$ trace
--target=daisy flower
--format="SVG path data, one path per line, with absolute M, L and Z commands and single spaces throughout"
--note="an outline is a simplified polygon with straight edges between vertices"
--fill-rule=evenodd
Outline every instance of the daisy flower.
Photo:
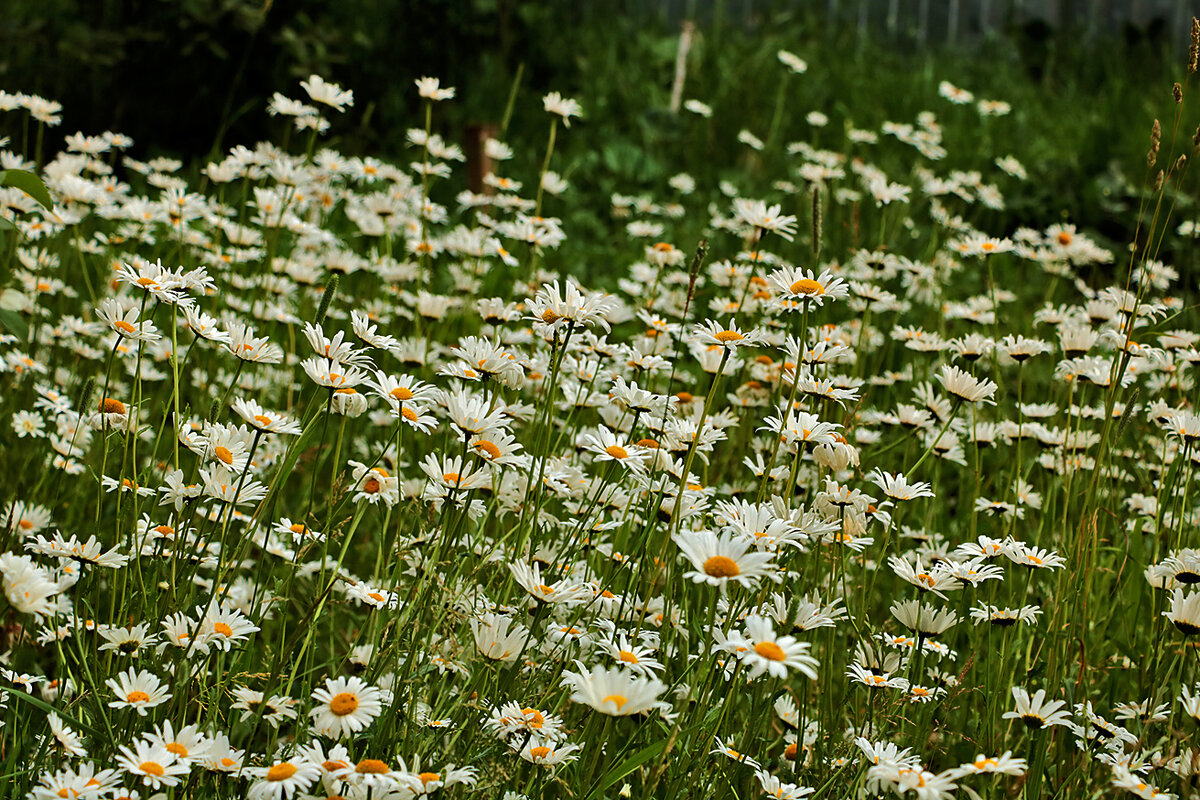
M 1065 559 L 1054 552 L 1017 542 L 1013 542 L 1005 549 L 1004 553 L 1012 562 L 1030 569 L 1059 569 L 1064 567 L 1066 563 Z
M 131 667 L 127 672 L 118 674 L 118 678 L 110 679 L 105 684 L 115 693 L 117 699 L 108 703 L 110 708 L 135 708 L 140 716 L 145 716 L 148 709 L 162 704 L 172 697 L 158 677 L 148 671 L 137 672 Z
M 1046 701 L 1045 689 L 1040 689 L 1031 696 L 1022 687 L 1012 687 L 1011 691 L 1016 705 L 1016 710 L 1003 713 L 1003 719 L 1020 719 L 1029 729 L 1039 729 L 1050 726 L 1072 726 L 1070 714 L 1063 710 L 1066 705 L 1065 701 L 1057 700 Z
M 896 500 L 904 501 L 916 499 L 922 497 L 934 497 L 930 484 L 926 482 L 909 483 L 905 475 L 887 473 L 876 467 L 867 478 L 878 486 L 886 496 Z
M 364 464 L 351 460 L 347 462 L 352 468 L 352 484 L 356 493 L 355 502 L 369 502 L 373 504 L 382 502 L 390 506 L 395 504 L 399 499 L 399 482 L 382 467 L 375 467 L 369 468 Z
M 126 773 L 141 779 L 143 785 L 156 789 L 160 787 L 179 785 L 180 777 L 190 772 L 191 762 L 179 759 L 164 746 L 152 744 L 145 740 L 138 740 L 132 748 L 121 745 L 117 763 Z
M 478 652 L 487 659 L 509 663 L 514 662 L 527 647 L 530 631 L 522 625 L 514 624 L 510 617 L 498 614 L 484 614 L 471 619 L 470 627 Z
M 559 744 L 551 740 L 546 740 L 536 737 L 530 737 L 524 744 L 512 743 L 518 748 L 517 753 L 522 759 L 537 765 L 547 767 L 554 767 L 564 763 L 570 763 L 578 758 L 576 751 L 580 750 L 580 746 L 568 744 Z
M 937 608 L 931 605 L 924 604 L 917 600 L 910 600 L 902 602 L 895 602 L 890 609 L 892 615 L 906 627 L 924 637 L 936 637 L 959 621 L 957 614 L 952 611 Z
M 720 536 L 710 531 L 696 531 L 682 531 L 674 535 L 673 539 L 694 568 L 684 576 L 698 583 L 703 582 L 722 588 L 731 581 L 750 588 L 766 575 L 772 564 L 772 553 L 750 552 L 756 545 L 735 533 Z
M 756 330 L 740 331 L 734 326 L 731 319 L 726 328 L 711 319 L 694 327 L 694 341 L 702 345 L 713 345 L 725 348 L 728 352 L 737 348 L 760 344 L 763 340 L 763 335 Z
M 839 277 L 834 277 L 830 271 L 825 270 L 818 274 L 811 270 L 805 270 L 783 265 L 768 276 L 769 285 L 787 302 L 784 307 L 790 310 L 802 309 L 806 304 L 817 307 L 821 306 L 827 298 L 831 301 L 847 297 L 850 287 Z
M 601 426 L 593 433 L 587 433 L 581 436 L 579 444 L 583 449 L 596 455 L 595 462 L 615 462 L 624 468 L 637 473 L 644 471 L 648 453 L 640 447 L 625 444 L 608 428 Z
M 344 90 L 338 85 L 326 81 L 318 75 L 312 73 L 306 81 L 301 81 L 301 86 L 313 101 L 329 106 L 339 112 L 344 111 L 346 107 L 354 105 L 353 91 L 349 90 Z
M 324 687 L 315 690 L 312 696 L 319 704 L 310 711 L 317 733 L 332 738 L 342 738 L 366 728 L 382 711 L 381 691 L 356 677 L 344 678 L 328 678 Z
M 570 128 L 570 117 L 580 117 L 582 113 L 582 106 L 573 99 L 566 98 L 557 92 L 551 92 L 543 97 L 543 103 L 545 111 L 562 116 L 564 126 Z
M 1176 588 L 1173 592 L 1170 609 L 1161 613 L 1183 634 L 1190 637 L 1200 634 L 1200 592 L 1193 592 L 1185 596 L 1182 588 Z
M 817 791 L 813 788 L 806 787 L 796 784 L 783 782 L 778 778 L 761 769 L 756 769 L 756 775 L 761 789 L 769 797 L 779 800 L 801 800 Z
M 764 201 L 734 198 L 734 216 L 747 226 L 756 229 L 759 239 L 767 232 L 772 232 L 789 242 L 793 240 L 796 229 L 797 220 L 795 216 L 781 214 L 781 205 L 767 206 Z
M 721 755 L 734 761 L 741 764 L 745 764 L 757 770 L 759 766 L 758 762 L 753 758 L 748 755 L 741 752 L 732 746 L 732 740 L 724 741 L 719 737 L 714 737 L 714 749 L 710 751 L 709 755 Z
M 998 627 L 1004 627 L 1011 626 L 1017 623 L 1030 624 L 1036 624 L 1038 616 L 1043 612 L 1036 606 L 1023 606 L 1019 608 L 1003 608 L 985 604 L 971 609 L 970 614 L 976 625 L 987 622 Z
M 748 664 L 749 677 L 754 679 L 765 672 L 776 678 L 786 678 L 790 669 L 798 671 L 816 681 L 818 661 L 808 653 L 812 646 L 791 636 L 777 636 L 769 619 L 756 615 L 751 615 L 745 621 L 744 640 L 747 649 L 740 654 L 743 662 Z
M 591 592 L 584 585 L 565 578 L 550 585 L 543 582 L 540 564 L 535 563 L 531 566 L 517 560 L 509 565 L 511 573 L 519 585 L 537 602 L 572 607 L 588 602 L 591 598 Z
M 460 456 L 438 458 L 432 452 L 421 461 L 420 468 L 429 479 L 426 493 L 427 497 L 443 498 L 453 492 L 467 492 L 488 485 L 491 480 L 490 468 L 478 461 L 468 464 Z
M 992 381 L 985 379 L 976 379 L 968 373 L 951 365 L 944 365 L 937 377 L 939 381 L 947 392 L 962 400 L 973 403 L 982 402 L 995 405 L 992 399 L 998 386 Z
M 650 676 L 665 669 L 664 665 L 655 658 L 654 650 L 648 647 L 630 642 L 623 632 L 616 638 L 607 639 L 600 644 L 601 648 L 610 656 L 618 661 L 619 665 L 639 675 Z
M 240 322 L 235 322 L 228 327 L 229 340 L 224 346 L 236 357 L 240 360 L 257 363 L 280 363 L 284 357 L 284 353 L 281 347 L 273 343 L 266 337 L 256 337 L 254 329 Z
M 877 671 L 869 670 L 857 663 L 852 663 L 846 672 L 846 676 L 856 682 L 873 689 L 889 688 L 907 691 L 909 687 L 909 681 L 901 677 L 894 677 L 886 671 Z
M 202 733 L 196 725 L 186 725 L 176 733 L 171 722 L 166 720 L 152 732 L 144 734 L 145 741 L 155 748 L 161 747 L 186 764 L 200 763 L 204 760 L 211 745 L 210 740 Z
M 268 767 L 250 768 L 243 770 L 246 774 L 257 779 L 249 788 L 247 795 L 248 800 L 281 800 L 302 792 L 306 792 L 321 775 L 321 768 L 299 757 L 277 762 Z
M 531 707 L 524 707 L 518 702 L 510 701 L 497 708 L 493 708 L 491 715 L 483 721 L 484 726 L 495 733 L 500 739 L 508 739 L 513 736 L 527 732 L 534 737 L 547 741 L 558 741 L 565 737 L 562 717 Z
M 182 281 L 180 276 L 164 268 L 160 260 L 153 263 L 141 261 L 133 265 L 124 263 L 117 267 L 115 279 L 119 282 L 127 283 L 143 290 L 159 301 L 175 304 L 183 298 L 181 289 Z
M 414 81 L 420 97 L 434 101 L 440 101 L 455 98 L 456 89 L 453 87 L 440 88 L 440 79 L 436 77 L 421 77 Z
M 264 433 L 275 433 L 293 435 L 298 435 L 303 431 L 298 422 L 285 415 L 268 411 L 254 401 L 237 398 L 232 401 L 231 407 L 247 424 L 257 431 Z
M 601 666 L 594 667 L 588 672 L 581 662 L 577 662 L 578 672 L 566 671 L 560 685 L 572 689 L 571 701 L 587 704 L 595 710 L 610 716 L 627 716 L 646 712 L 657 707 L 659 696 L 666 691 L 666 685 L 654 678 L 638 676 L 619 668 L 607 669 Z
M 605 295 L 595 294 L 584 294 L 574 282 L 568 280 L 562 288 L 557 281 L 542 286 L 535 296 L 526 303 L 529 318 L 546 325 L 551 330 L 556 331 L 573 323 L 575 327 L 600 327 L 607 331 L 611 329 L 607 318 L 615 308 L 612 299 Z
M 139 309 L 135 307 L 125 310 L 120 302 L 114 298 L 107 298 L 100 303 L 97 309 L 97 315 L 114 331 L 121 337 L 140 342 L 153 342 L 162 338 L 153 322 L 149 320 L 139 320 Z
M 373 379 L 369 379 L 367 383 L 378 396 L 387 402 L 393 412 L 397 412 L 403 405 L 411 403 L 427 403 L 433 401 L 437 395 L 437 389 L 409 375 L 393 376 L 377 369 Z

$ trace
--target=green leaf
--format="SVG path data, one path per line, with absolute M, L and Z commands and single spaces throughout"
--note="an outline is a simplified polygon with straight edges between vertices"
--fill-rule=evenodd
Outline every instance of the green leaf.
M 0 685 L 0 689 L 48 713 L 56 713 L 61 719 L 70 724 L 94 734 L 101 734 L 96 729 L 67 714 L 41 699 L 20 691 L 12 687 Z
M 16 312 L 8 309 L 0 309 L 0 326 L 1 326 L 22 341 L 28 340 L 28 326 L 24 319 Z
M 668 739 L 664 737 L 650 744 L 638 751 L 606 774 L 593 788 L 587 797 L 592 797 L 602 793 L 612 786 L 661 753 L 667 744 Z
M 0 217 L 0 231 L 7 231 L 16 230 L 16 225 L 10 220 L 4 217 Z
M 44 183 L 32 172 L 21 170 L 8 170 L 4 172 L 2 181 L 3 185 L 14 186 L 27 194 L 48 210 L 53 211 L 53 201 Z

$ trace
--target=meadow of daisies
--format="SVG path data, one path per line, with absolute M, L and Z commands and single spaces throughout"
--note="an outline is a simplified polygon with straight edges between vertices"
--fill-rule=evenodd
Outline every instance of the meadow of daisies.
M 510 109 L 545 132 L 534 150 L 492 137 L 471 159 L 488 167 L 472 192 L 463 145 L 438 120 L 457 92 L 432 77 L 408 76 L 424 114 L 412 120 L 403 160 L 338 153 L 327 138 L 361 109 L 363 97 L 315 75 L 269 101 L 282 135 L 196 166 L 131 157 L 138 144 L 118 132 L 78 132 L 58 154 L 41 151 L 62 110 L 52 99 L 5 91 L 0 290 L 0 795 L 35 798 L 560 798 L 1189 797 L 1200 793 L 1200 558 L 1194 465 L 1200 458 L 1193 250 L 1196 141 L 1185 123 L 1192 63 L 1145 126 L 1144 178 L 1131 184 L 1130 241 L 1105 244 L 1066 218 L 1008 227 L 1000 213 L 1039 181 L 1001 136 L 970 134 L 981 170 L 947 168 L 947 125 L 975 132 L 1013 111 L 948 81 L 920 115 L 861 128 L 817 108 L 788 108 L 821 137 L 719 127 L 704 97 L 689 96 L 677 113 L 698 139 L 727 135 L 751 163 L 784 165 L 724 181 L 682 172 L 650 190 L 634 186 L 591 208 L 612 248 L 601 264 L 567 259 L 573 219 L 597 196 L 573 184 L 561 143 L 597 119 L 586 96 L 514 94 Z M 801 81 L 809 65 L 784 50 L 773 79 Z

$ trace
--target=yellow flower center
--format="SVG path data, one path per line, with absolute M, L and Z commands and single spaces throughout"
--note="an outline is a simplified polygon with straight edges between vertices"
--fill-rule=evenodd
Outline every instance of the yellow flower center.
M 614 694 L 606 696 L 602 699 L 601 703 L 613 702 L 619 710 L 628 702 L 628 698 L 619 694 Z
M 139 770 L 145 774 L 161 777 L 166 773 L 164 767 L 156 762 L 150 761 L 139 763 Z
M 274 782 L 278 782 L 286 780 L 292 777 L 297 771 L 297 767 L 291 763 L 283 762 L 272 766 L 267 772 L 265 777 L 269 781 Z
M 357 774 L 386 774 L 389 770 L 387 764 L 381 760 L 373 759 L 364 759 L 357 764 L 356 769 Z
M 480 439 L 471 445 L 476 451 L 490 459 L 494 459 L 500 457 L 502 453 L 501 449 L 494 443 L 490 441 Z
M 562 317 L 551 309 L 546 309 L 541 316 L 542 321 L 548 324 L 552 324 Z
M 620 650 L 618 653 L 619 660 L 625 663 L 634 664 L 640 663 L 639 659 L 632 651 L 624 650 Z
M 118 320 L 113 323 L 114 328 L 126 334 L 131 334 L 136 333 L 137 329 L 130 323 L 124 320 Z
M 165 745 L 166 750 L 182 758 L 187 758 L 189 754 L 188 748 L 176 742 L 172 742 Z
M 605 448 L 605 453 L 615 459 L 625 459 L 629 457 L 628 452 L 622 447 L 618 445 L 612 445 Z
M 731 330 L 724 330 L 713 335 L 714 339 L 723 344 L 739 341 L 745 338 L 741 333 Z
M 100 404 L 100 412 L 106 414 L 122 414 L 126 413 L 126 407 L 121 401 L 111 398 L 104 398 Z
M 552 752 L 551 747 L 541 746 L 530 748 L 530 755 L 535 758 L 539 759 L 543 759 L 549 756 Z
M 755 652 L 760 656 L 771 661 L 781 662 L 785 660 L 786 656 L 782 648 L 774 642 L 759 642 L 754 647 Z
M 374 494 L 379 492 L 381 487 L 380 482 L 376 479 L 372 477 L 365 481 L 362 488 L 362 491 L 368 494 Z
M 214 450 L 214 456 L 227 465 L 231 465 L 233 462 L 233 456 L 231 451 L 227 448 L 223 446 L 217 446 Z
M 219 621 L 214 623 L 213 629 L 215 633 L 225 637 L 231 637 L 234 635 L 231 626 L 224 622 Z
M 429 782 L 439 780 L 441 776 L 437 773 L 427 772 L 423 772 L 418 775 L 423 784 L 428 784 Z
M 127 703 L 144 703 L 149 701 L 150 699 L 149 695 L 145 692 L 139 691 L 132 691 L 127 696 Z
M 807 279 L 801 279 L 793 283 L 789 288 L 791 293 L 795 294 L 810 295 L 822 294 L 824 287 L 818 280 Z
M 734 560 L 725 556 L 718 555 L 708 558 L 704 563 L 703 568 L 705 573 L 711 577 L 720 578 L 734 577 L 740 574 L 740 569 L 738 565 Z
M 352 693 L 344 692 L 336 695 L 331 699 L 329 704 L 330 710 L 333 714 L 340 717 L 348 715 L 352 713 L 358 708 L 359 704 L 358 698 Z
M 253 419 L 261 425 L 265 427 L 271 425 L 272 421 L 269 417 L 262 415 L 254 415 Z
M 398 401 L 402 402 L 413 399 L 413 391 L 405 387 L 398 387 L 390 391 L 390 395 Z

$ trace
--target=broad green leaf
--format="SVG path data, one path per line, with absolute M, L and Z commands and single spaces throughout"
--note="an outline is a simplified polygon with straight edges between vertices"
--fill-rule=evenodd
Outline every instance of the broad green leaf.
M 24 319 L 16 312 L 8 309 L 0 309 L 0 325 L 10 333 L 22 341 L 28 340 L 28 326 Z
M 642 748 L 605 775 L 587 796 L 592 797 L 601 794 L 609 788 L 661 753 L 665 747 L 668 740 L 664 737 Z
M 0 685 L 0 689 L 17 698 L 29 703 L 47 713 L 56 713 L 63 721 L 94 734 L 101 733 L 94 728 L 67 714 L 41 699 L 20 691 L 12 687 Z
M 21 170 L 8 170 L 4 172 L 3 184 L 16 187 L 30 196 L 48 210 L 53 210 L 53 201 L 44 183 L 32 172 Z

